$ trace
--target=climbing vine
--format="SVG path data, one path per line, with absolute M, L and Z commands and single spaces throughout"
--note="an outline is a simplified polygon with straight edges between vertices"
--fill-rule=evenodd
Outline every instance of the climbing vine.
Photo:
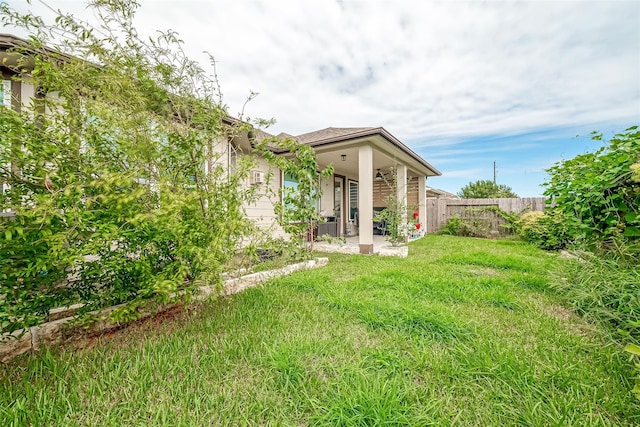
M 548 170 L 549 176 L 545 193 L 554 203 L 549 209 L 563 216 L 574 240 L 590 249 L 603 252 L 629 250 L 637 256 L 640 252 L 640 183 L 638 179 L 640 156 L 640 132 L 636 125 L 612 137 L 604 146 L 594 152 L 579 155 L 574 158 L 557 163 Z M 602 140 L 602 134 L 593 134 L 593 140 Z
M 275 212 L 279 223 L 285 232 L 292 236 L 302 251 L 307 252 L 312 248 L 314 230 L 318 223 L 324 220 L 317 208 L 317 204 L 322 194 L 321 179 L 331 177 L 333 173 L 333 167 L 329 166 L 321 170 L 314 150 L 310 147 L 299 143 L 291 138 L 280 138 L 275 137 L 264 139 L 254 147 L 263 157 L 296 183 L 295 187 L 281 186 L 276 191 L 270 190 L 270 195 L 274 201 Z
M 51 308 L 81 302 L 85 311 L 125 302 L 134 306 L 145 300 L 168 301 L 179 291 L 219 283 L 221 269 L 251 229 L 242 208 L 255 197 L 255 187 L 243 185 L 254 163 L 250 156 L 241 156 L 233 172 L 227 168 L 227 139 L 235 130 L 222 122 L 227 115 L 217 81 L 185 55 L 176 33 L 164 32 L 148 42 L 140 39 L 132 23 L 137 6 L 132 0 L 91 1 L 98 23 L 93 27 L 61 12 L 51 24 L 34 15 L 17 13 L 6 4 L 0 5 L 3 23 L 26 29 L 32 36 L 12 49 L 17 61 L 14 80 L 34 87 L 38 96 L 20 111 L 0 107 L 0 181 L 4 186 L 0 198 L 0 303 L 0 332 L 13 331 L 40 322 Z

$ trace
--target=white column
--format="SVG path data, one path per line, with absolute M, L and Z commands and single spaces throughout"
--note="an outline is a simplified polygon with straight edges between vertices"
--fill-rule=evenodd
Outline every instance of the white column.
M 361 254 L 373 254 L 373 149 L 368 144 L 360 147 L 358 151 L 359 169 L 358 204 L 359 226 L 359 245 Z
M 397 198 L 399 206 L 406 207 L 402 210 L 401 215 L 400 226 L 404 228 L 404 226 L 407 222 L 407 209 L 406 211 L 407 201 L 407 165 L 398 165 L 396 169 L 396 176 L 397 182 L 396 184 Z
M 426 213 L 427 211 L 426 198 L 426 186 L 427 176 L 418 176 L 418 199 L 419 205 L 418 209 L 419 217 L 419 222 L 421 225 L 421 234 L 426 234 L 427 221 L 427 217 Z

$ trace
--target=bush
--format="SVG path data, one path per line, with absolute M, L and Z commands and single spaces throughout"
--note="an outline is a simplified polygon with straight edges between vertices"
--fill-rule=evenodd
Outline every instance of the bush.
M 592 153 L 586 153 L 558 163 L 547 170 L 551 178 L 544 184 L 547 188 L 544 194 L 553 200 L 554 204 L 548 210 L 562 215 L 563 221 L 572 237 L 583 245 L 585 249 L 601 253 L 615 253 L 621 256 L 620 247 L 637 260 L 640 255 L 640 183 L 637 178 L 640 158 L 640 132 L 636 125 L 615 136 L 606 145 Z M 594 134 L 593 140 L 602 140 L 602 134 Z
M 538 211 L 524 213 L 516 222 L 515 226 L 518 236 L 524 240 L 546 250 L 556 250 L 565 248 L 570 242 L 570 238 L 569 233 L 561 216 L 556 213 L 551 212 L 545 213 Z
M 465 222 L 457 215 L 453 215 L 453 216 L 439 232 L 441 234 L 457 236 L 472 236 L 471 231 L 469 225 Z
M 40 322 L 52 308 L 82 302 L 86 311 L 121 303 L 137 306 L 152 299 L 164 302 L 205 285 L 221 284 L 221 268 L 235 257 L 241 242 L 252 236 L 253 224 L 244 214 L 244 206 L 256 199 L 256 186 L 244 185 L 256 161 L 252 155 L 239 155 L 232 171 L 227 165 L 228 139 L 249 131 L 249 125 L 225 126 L 227 114 L 217 81 L 184 54 L 182 43 L 172 31 L 161 33 L 152 40 L 140 40 L 133 26 L 137 3 L 130 0 L 89 2 L 99 20 L 99 29 L 89 27 L 61 11 L 52 25 L 30 14 L 23 15 L 0 2 L 1 21 L 34 34 L 14 48 L 20 60 L 13 77 L 37 87 L 40 95 L 20 112 L 0 107 L 0 179 L 4 191 L 0 191 L 0 212 L 11 211 L 12 218 L 0 217 L 0 333 L 26 328 Z M 318 194 L 317 164 L 314 150 L 292 139 L 282 142 L 292 155 L 290 160 L 265 149 L 262 156 L 299 180 L 297 204 L 293 201 L 287 213 L 301 222 L 316 211 L 308 207 L 309 194 Z M 64 36 L 64 56 L 53 47 L 62 32 Z
M 385 198 L 386 207 L 381 211 L 375 213 L 373 221 L 383 223 L 385 236 L 386 240 L 390 242 L 392 246 L 396 246 L 404 244 L 411 232 L 415 230 L 415 222 L 407 219 L 409 217 L 407 205 L 400 202 L 397 197 L 395 190 L 391 195 Z M 395 177 L 393 186 L 395 187 Z
M 132 25 L 135 2 L 94 2 L 104 25 L 113 29 L 111 38 L 88 32 L 71 16 L 60 17 L 52 27 L 43 22 L 31 29 L 32 15 L 23 16 L 1 4 L 3 21 L 37 32 L 14 50 L 28 59 L 30 75 L 18 74 L 14 78 L 35 86 L 43 96 L 19 112 L 0 107 L 0 181 L 9 185 L 0 194 L 0 211 L 10 210 L 13 218 L 0 220 L 0 333 L 36 325 L 53 307 L 83 302 L 86 311 L 126 302 L 138 305 L 144 300 L 168 301 L 176 291 L 220 283 L 220 268 L 234 253 L 249 226 L 243 212 L 243 203 L 253 198 L 254 189 L 239 186 L 248 176 L 253 160 L 243 155 L 232 174 L 216 154 L 225 148 L 223 120 L 227 113 L 216 97 L 218 85 L 182 53 L 180 42 L 170 32 L 149 43 L 138 39 L 135 31 L 124 31 L 120 39 L 117 23 L 128 28 Z M 55 33 L 65 32 L 65 46 L 72 55 L 61 58 L 55 50 L 41 47 L 55 44 Z

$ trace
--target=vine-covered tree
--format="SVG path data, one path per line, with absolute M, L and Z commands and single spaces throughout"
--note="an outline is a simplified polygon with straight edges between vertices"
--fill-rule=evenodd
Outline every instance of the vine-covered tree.
M 637 257 L 640 252 L 640 132 L 636 125 L 616 135 L 602 147 L 594 152 L 579 155 L 572 159 L 562 161 L 548 169 L 549 177 L 545 193 L 554 203 L 548 209 L 562 216 L 574 239 L 590 248 L 608 251 L 621 249 L 625 252 L 629 251 Z M 602 140 L 602 134 L 593 134 L 593 140 Z
M 497 184 L 490 180 L 476 180 L 478 181 L 471 182 L 462 188 L 457 194 L 460 198 L 517 198 L 518 196 L 509 186 L 502 184 Z
M 318 211 L 316 204 L 322 194 L 320 183 L 321 178 L 331 177 L 333 173 L 333 166 L 329 166 L 321 170 L 317 160 L 316 154 L 313 148 L 299 143 L 292 138 L 280 139 L 276 137 L 265 138 L 254 146 L 270 162 L 296 182 L 296 187 L 280 187 L 276 190 L 267 189 L 268 195 L 274 199 L 283 201 L 274 205 L 274 209 L 278 222 L 285 232 L 295 239 L 299 248 L 307 251 L 311 250 L 313 242 L 312 231 L 323 218 Z M 287 150 L 288 156 L 276 154 L 267 148 L 270 144 L 281 150 Z
M 179 37 L 169 30 L 148 41 L 141 39 L 133 25 L 137 4 L 134 0 L 89 1 L 98 23 L 93 27 L 61 11 L 52 24 L 30 13 L 20 14 L 5 3 L 0 3 L 2 23 L 28 30 L 30 37 L 13 48 L 15 80 L 34 87 L 38 95 L 21 112 L 0 106 L 0 181 L 4 186 L 0 196 L 0 212 L 11 211 L 0 219 L 0 332 L 10 331 L 36 324 L 52 308 L 82 301 L 85 311 L 128 301 L 129 306 L 114 315 L 136 315 L 134 308 L 150 298 L 165 302 L 182 290 L 195 290 L 198 286 L 220 283 L 221 268 L 236 252 L 240 243 L 248 241 L 254 228 L 244 214 L 243 207 L 256 198 L 256 187 L 245 184 L 256 160 L 248 155 L 239 156 L 235 167 L 230 171 L 226 159 L 229 137 L 248 130 L 242 125 L 224 125 L 227 115 L 217 80 L 184 54 Z M 311 160 L 292 168 L 302 175 Z M 314 192 L 313 183 L 303 189 Z

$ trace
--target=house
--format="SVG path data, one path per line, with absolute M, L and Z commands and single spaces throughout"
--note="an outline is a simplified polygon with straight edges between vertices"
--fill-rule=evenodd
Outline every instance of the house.
M 368 254 L 373 253 L 374 211 L 386 207 L 385 197 L 393 193 L 388 183 L 395 178 L 398 183 L 398 197 L 401 203 L 413 208 L 417 215 L 418 222 L 426 224 L 427 177 L 442 174 L 436 169 L 383 127 L 329 128 L 294 136 L 293 138 L 315 150 L 320 168 L 333 164 L 334 172 L 332 177 L 321 181 L 322 194 L 316 207 L 326 220 L 318 234 L 358 236 L 360 253 Z M 273 201 L 268 197 L 267 184 L 272 190 L 296 184 L 262 158 L 258 158 L 258 164 L 247 185 L 263 186 L 260 190 L 260 197 L 254 202 L 245 206 L 246 215 L 263 227 L 271 227 L 275 235 L 284 235 L 283 231 L 277 224 Z M 2 90 L 0 97 L 5 106 L 19 110 L 30 103 L 38 91 L 26 79 L 22 81 L 11 80 L 11 76 L 16 73 L 15 58 L 6 55 L 6 50 L 23 41 L 11 35 L 0 34 L 0 59 L 2 63 Z M 218 143 L 216 162 L 225 162 L 231 168 L 239 156 L 252 154 L 252 138 L 267 138 L 272 136 L 261 130 L 232 132 Z M 223 123 L 231 128 L 241 123 L 237 119 L 227 118 Z M 278 155 L 289 156 L 288 151 L 273 148 Z M 265 181 L 264 176 L 273 176 L 271 180 Z M 292 137 L 281 133 L 278 137 Z
M 430 187 L 427 187 L 426 192 L 426 197 L 429 198 L 440 198 L 455 199 L 459 199 L 459 197 L 455 194 L 443 190 Z
M 328 128 L 295 136 L 296 141 L 314 147 L 320 168 L 332 164 L 335 172 L 331 178 L 322 180 L 321 185 L 323 191 L 318 208 L 328 221 L 321 225 L 327 234 L 335 236 L 358 236 L 359 240 L 360 253 L 369 254 L 373 252 L 374 211 L 386 207 L 385 198 L 392 193 L 389 183 L 396 175 L 398 183 L 404 183 L 398 186 L 398 197 L 402 203 L 414 209 L 418 214 L 418 222 L 426 225 L 426 181 L 429 176 L 439 176 L 440 172 L 389 132 L 381 127 L 366 127 L 362 128 Z M 274 218 L 271 208 L 267 207 L 262 213 L 267 218 Z M 287 186 L 285 177 L 281 176 L 278 185 Z M 278 154 L 286 156 L 286 151 Z
M 16 73 L 16 69 L 18 65 L 18 56 L 7 53 L 7 50 L 24 41 L 23 40 L 8 34 L 0 34 L 0 69 L 2 77 L 2 84 L 0 87 L 0 105 L 9 108 L 20 111 L 22 107 L 29 104 L 36 95 L 34 91 L 33 85 L 25 84 L 21 82 L 12 80 L 12 78 Z

